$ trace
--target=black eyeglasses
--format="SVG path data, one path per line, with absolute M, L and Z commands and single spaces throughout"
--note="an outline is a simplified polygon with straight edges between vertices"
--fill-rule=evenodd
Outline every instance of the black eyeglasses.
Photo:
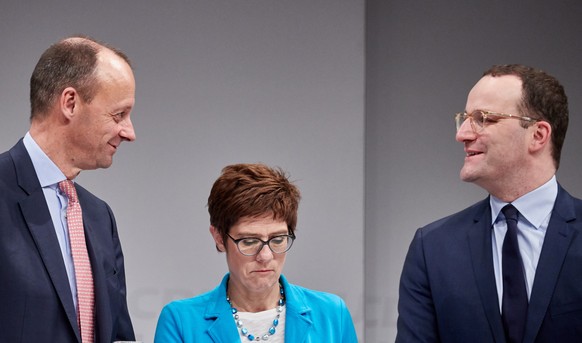
M 253 256 L 258 254 L 262 250 L 265 245 L 267 245 L 273 253 L 279 254 L 287 252 L 291 247 L 296 236 L 290 234 L 284 235 L 280 235 L 272 237 L 266 241 L 264 241 L 258 238 L 254 238 L 249 237 L 245 238 L 235 239 L 227 233 L 227 235 L 236 245 L 240 253 L 246 256 Z

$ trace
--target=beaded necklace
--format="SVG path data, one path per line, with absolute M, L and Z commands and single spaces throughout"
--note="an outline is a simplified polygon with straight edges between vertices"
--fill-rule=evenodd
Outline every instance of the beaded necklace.
M 261 336 L 256 336 L 249 332 L 240 319 L 238 314 L 238 310 L 234 307 L 233 307 L 227 292 L 227 296 L 226 299 L 231 307 L 231 311 L 233 315 L 233 318 L 238 329 L 240 329 L 240 333 L 244 336 L 250 341 L 267 341 L 270 337 L 276 333 L 276 327 L 278 326 L 281 313 L 285 304 L 285 299 L 283 287 L 279 283 L 280 293 L 280 298 L 278 301 L 278 305 L 276 309 L 277 314 L 275 318 L 272 323 L 272 325 L 267 332 Z

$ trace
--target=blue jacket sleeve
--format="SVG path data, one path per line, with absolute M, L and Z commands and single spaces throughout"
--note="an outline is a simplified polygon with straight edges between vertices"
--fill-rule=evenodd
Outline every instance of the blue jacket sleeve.
M 176 315 L 172 309 L 171 305 L 167 305 L 163 308 L 158 320 L 154 339 L 154 343 L 180 343 L 184 342 L 181 333 L 183 330 L 182 324 L 180 320 L 180 317 Z
M 341 299 L 341 313 L 342 313 L 341 317 L 343 333 L 342 342 L 347 343 L 357 343 L 358 341 L 355 329 L 351 315 L 344 301 Z

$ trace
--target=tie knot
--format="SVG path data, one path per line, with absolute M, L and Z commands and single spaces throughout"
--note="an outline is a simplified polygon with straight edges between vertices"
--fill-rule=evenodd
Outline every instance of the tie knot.
M 518 212 L 516 208 L 513 205 L 509 204 L 502 208 L 501 212 L 504 214 L 506 221 L 509 220 L 513 220 L 517 222 Z
M 58 184 L 61 191 L 66 195 L 70 202 L 78 202 L 76 190 L 74 185 L 72 181 L 67 179 L 67 180 L 62 181 Z

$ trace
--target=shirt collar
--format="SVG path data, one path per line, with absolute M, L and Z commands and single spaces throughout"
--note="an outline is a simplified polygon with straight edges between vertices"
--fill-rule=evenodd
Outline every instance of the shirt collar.
M 44 152 L 33 139 L 28 131 L 22 140 L 31 159 L 36 173 L 40 183 L 41 187 L 48 187 L 66 179 L 65 175 L 62 172 L 56 165 Z
M 558 193 L 558 186 L 555 175 L 551 179 L 541 186 L 517 199 L 511 203 L 527 221 L 537 229 L 539 229 L 545 219 L 552 210 Z M 492 220 L 493 225 L 498 219 L 499 214 L 501 210 L 507 203 L 493 196 L 490 196 L 490 200 Z

